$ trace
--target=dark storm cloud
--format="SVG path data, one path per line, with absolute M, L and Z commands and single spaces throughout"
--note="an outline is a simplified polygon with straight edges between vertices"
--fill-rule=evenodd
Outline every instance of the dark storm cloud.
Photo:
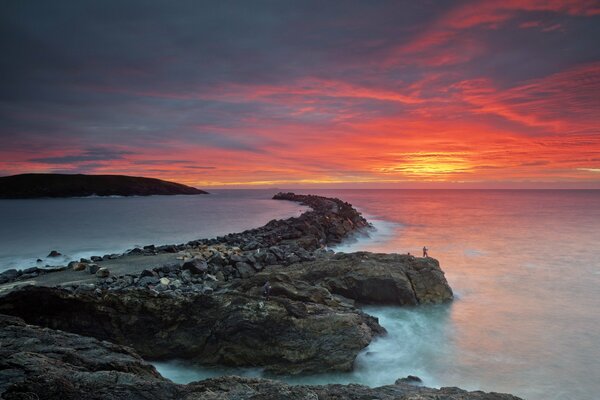
M 66 0 L 62 1 L 6 0 L 0 14 L 0 158 L 9 158 L 10 168 L 0 163 L 1 170 L 28 170 L 28 162 L 84 171 L 114 166 L 120 170 L 157 166 L 153 171 L 167 171 L 169 163 L 181 169 L 210 171 L 233 154 L 242 154 L 236 162 L 251 160 L 261 166 L 289 162 L 324 170 L 334 165 L 330 159 L 309 160 L 306 154 L 274 154 L 273 149 L 315 151 L 320 140 L 332 138 L 332 143 L 350 144 L 346 135 L 381 136 L 379 143 L 387 149 L 387 139 L 429 129 L 432 133 L 454 126 L 447 138 L 438 138 L 437 145 L 449 149 L 465 147 L 462 131 L 471 123 L 475 132 L 503 131 L 529 137 L 560 133 L 593 133 L 597 67 L 578 74 L 562 73 L 600 60 L 600 48 L 595 42 L 600 33 L 596 9 L 586 1 L 420 1 L 250 1 Z M 359 170 L 339 161 L 341 174 Z M 591 82 L 570 82 L 579 75 Z M 210 166 L 193 165 L 195 158 Z M 384 151 L 376 158 L 386 160 Z
M 123 159 L 125 156 L 133 154 L 132 152 L 128 151 L 117 150 L 106 148 L 91 148 L 81 153 L 74 155 L 28 159 L 31 162 L 53 164 L 63 164 L 78 163 L 96 161 L 110 161 Z

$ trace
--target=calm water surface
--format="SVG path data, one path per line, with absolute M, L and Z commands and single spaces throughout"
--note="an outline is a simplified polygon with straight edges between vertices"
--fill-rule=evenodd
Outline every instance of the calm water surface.
M 309 192 L 341 197 L 358 207 L 379 229 L 370 239 L 361 239 L 338 247 L 342 251 L 362 250 L 419 254 L 422 245 L 428 245 L 431 256 L 439 259 L 457 299 L 450 304 L 409 308 L 367 307 L 365 311 L 378 316 L 390 335 L 375 341 L 359 355 L 354 373 L 283 378 L 292 383 L 356 382 L 372 386 L 392 383 L 395 379 L 411 374 L 420 376 L 428 386 L 458 386 L 468 389 L 509 392 L 530 399 L 597 399 L 600 390 L 600 191 L 489 191 L 363 190 L 313 191 Z M 0 229 L 0 263 L 17 258 L 31 259 L 54 248 L 72 253 L 83 252 L 103 253 L 147 243 L 191 240 L 260 225 L 270 219 L 300 213 L 296 205 L 267 200 L 273 191 L 222 192 L 204 199 L 200 196 L 171 198 L 89 199 L 57 200 L 63 205 L 53 208 L 50 200 L 15 203 L 8 207 L 0 201 L 0 216 L 3 223 Z M 225 373 L 264 376 L 258 369 L 206 369 L 175 361 L 155 364 L 161 373 L 177 382 L 186 382 Z M 94 201 L 108 204 L 129 203 L 114 214 L 112 206 L 95 206 Z M 47 212 L 40 211 L 42 202 L 48 202 Z M 67 203 L 76 211 L 64 211 Z M 76 230 L 71 236 L 64 230 Z

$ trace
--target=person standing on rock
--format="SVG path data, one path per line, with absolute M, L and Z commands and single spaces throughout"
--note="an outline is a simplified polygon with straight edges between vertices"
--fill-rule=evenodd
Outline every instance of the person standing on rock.
M 426 258 L 428 257 L 428 250 L 426 246 L 424 246 L 423 249 L 423 257 Z
M 270 295 L 272 287 L 271 286 L 269 281 L 266 281 L 266 282 L 263 287 L 263 291 L 262 292 L 264 297 L 268 300 L 270 299 Z

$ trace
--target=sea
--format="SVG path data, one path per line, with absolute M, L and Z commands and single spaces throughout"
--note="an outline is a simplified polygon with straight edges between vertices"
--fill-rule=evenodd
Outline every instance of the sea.
M 378 318 L 389 334 L 375 340 L 358 355 L 353 372 L 281 377 L 269 376 L 259 369 L 206 368 L 178 360 L 153 363 L 162 375 L 176 382 L 184 383 L 225 374 L 275 378 L 296 384 L 357 383 L 374 387 L 393 383 L 396 379 L 410 375 L 419 376 L 427 387 L 457 386 L 469 390 L 506 392 L 532 400 L 598 399 L 600 395 L 600 190 L 296 190 L 296 192 L 338 197 L 353 204 L 373 223 L 375 230 L 367 235 L 358 235 L 335 247 L 335 251 L 360 251 L 409 253 L 419 256 L 424 245 L 428 247 L 430 256 L 438 259 L 455 294 L 455 300 L 448 304 L 411 307 L 367 306 L 363 310 Z M 262 225 L 270 220 L 299 215 L 306 209 L 298 204 L 270 199 L 276 190 L 217 190 L 206 196 L 171 196 L 13 200 L 0 200 L 0 269 L 61 264 L 82 257 L 122 252 L 135 246 L 178 243 L 235 232 Z M 52 249 L 63 253 L 57 260 L 45 257 Z

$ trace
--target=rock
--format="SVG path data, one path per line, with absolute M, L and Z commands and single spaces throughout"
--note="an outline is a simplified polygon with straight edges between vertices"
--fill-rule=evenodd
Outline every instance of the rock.
M 160 279 L 156 277 L 152 276 L 147 276 L 140 278 L 138 282 L 137 281 L 137 286 L 145 287 L 149 285 L 156 285 L 160 283 Z
M 167 286 L 171 283 L 170 279 L 163 277 L 164 278 L 160 278 L 159 283 L 160 281 L 160 284 Z
M 355 309 L 311 303 L 304 303 L 288 299 L 265 301 L 260 297 L 250 296 L 234 291 L 208 295 L 213 289 L 209 287 L 183 295 L 154 294 L 147 290 L 122 291 L 108 292 L 100 297 L 83 293 L 73 293 L 61 289 L 31 286 L 0 296 L 0 312 L 20 316 L 30 323 L 37 323 L 63 330 L 131 346 L 143 356 L 151 359 L 182 358 L 208 365 L 253 366 L 259 365 L 273 373 L 295 373 L 351 370 L 355 357 L 375 336 L 385 331 L 375 319 Z M 140 280 L 157 278 L 145 277 Z
M 274 265 L 278 263 L 278 258 L 272 253 L 270 252 L 265 256 L 264 261 L 266 265 Z
M 255 270 L 252 267 L 252 266 L 244 262 L 237 262 L 235 266 L 235 267 L 239 274 L 241 278 L 247 278 L 255 274 Z
M 15 269 L 9 269 L 0 273 L 0 284 L 11 282 L 13 281 L 22 274 L 22 272 Z
M 23 274 L 30 274 L 39 273 L 41 270 L 37 267 L 32 267 L 24 269 L 22 271 Z
M 185 270 L 181 272 L 181 278 L 184 283 L 188 283 L 192 281 L 192 275 L 191 271 L 187 270 Z
M 100 268 L 97 264 L 89 264 L 84 268 L 91 274 L 96 274 Z
M 91 261 L 95 262 L 99 262 L 103 260 L 103 257 L 97 256 L 91 256 Z
M 42 259 L 38 258 L 37 260 L 36 258 L 36 263 L 41 263 L 44 261 Z
M 80 262 L 83 263 L 91 263 L 91 260 L 84 258 L 80 258 Z
M 158 273 L 154 271 L 149 269 L 145 269 L 140 273 L 140 277 L 158 277 Z
M 62 255 L 61 253 L 55 250 L 53 250 L 46 256 L 49 257 L 58 257 Z
M 209 258 L 208 261 L 210 263 L 221 267 L 227 265 L 228 261 L 222 254 L 218 252 Z
M 315 261 L 296 264 L 286 269 L 285 273 L 292 279 L 323 287 L 331 292 L 362 303 L 379 304 L 412 305 L 430 303 L 439 303 L 452 300 L 453 294 L 436 259 L 430 258 L 417 258 L 406 255 L 392 254 L 380 254 L 364 252 L 345 254 L 341 253 L 329 258 L 319 259 Z M 270 270 L 261 272 L 258 276 L 262 279 L 269 279 Z
M 194 259 L 184 262 L 181 268 L 183 270 L 187 270 L 196 275 L 198 274 L 202 274 L 208 271 L 208 266 L 207 262 L 201 259 L 195 258 Z
M 25 399 L 51 399 L 72 400 L 92 398 L 96 400 L 164 400 L 187 399 L 223 400 L 280 399 L 314 400 L 318 399 L 379 400 L 404 399 L 437 400 L 520 400 L 508 394 L 476 392 L 467 392 L 457 388 L 430 389 L 401 383 L 375 388 L 358 385 L 325 385 L 321 386 L 291 385 L 274 380 L 228 376 L 209 379 L 184 385 L 176 384 L 160 376 L 154 367 L 145 361 L 130 348 L 70 333 L 28 325 L 20 319 L 4 315 L 0 315 L 0 369 L 0 393 L 6 400 Z
M 105 278 L 109 277 L 110 273 L 108 269 L 105 267 L 100 267 L 95 274 L 97 277 L 101 278 Z
M 72 270 L 75 271 L 82 271 L 86 269 L 86 264 L 82 263 L 74 263 L 72 266 Z
M 396 380 L 395 383 L 396 385 L 404 383 L 414 385 L 418 385 L 419 387 L 423 383 L 420 377 L 409 375 L 407 377 Z
M 34 273 L 23 273 L 23 274 L 19 276 L 18 280 L 25 280 L 34 278 L 38 276 L 39 274 L 36 272 L 32 272 Z
M 169 282 L 171 287 L 176 289 L 182 287 L 182 282 L 180 280 L 176 279 L 173 280 Z
M 244 256 L 238 255 L 239 254 L 234 254 L 230 256 L 230 261 L 233 263 L 242 262 L 246 262 L 247 260 L 248 259 Z
M 170 264 L 165 264 L 160 268 L 162 272 L 166 273 L 170 273 L 179 271 L 181 267 L 180 266 L 178 263 L 168 263 Z

